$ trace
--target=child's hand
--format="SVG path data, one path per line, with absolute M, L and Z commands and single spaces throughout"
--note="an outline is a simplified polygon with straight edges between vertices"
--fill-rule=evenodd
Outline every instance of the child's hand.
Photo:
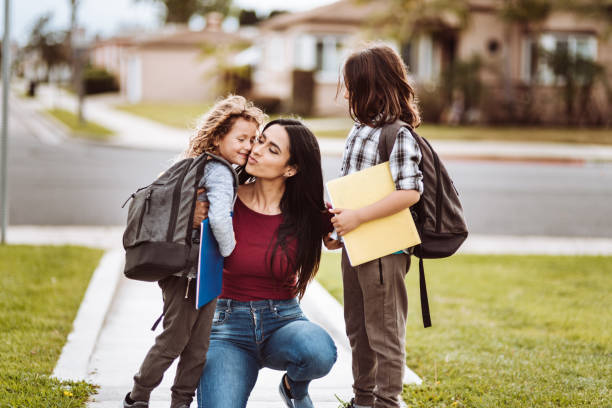
M 334 227 L 339 236 L 342 236 L 357 228 L 362 222 L 357 211 L 357 210 L 344 209 L 337 208 L 328 210 L 335 215 L 331 220 Z
M 329 250 L 333 250 L 342 248 L 342 242 L 339 240 L 334 239 L 331 237 L 332 233 L 331 231 L 323 240 L 325 247 Z

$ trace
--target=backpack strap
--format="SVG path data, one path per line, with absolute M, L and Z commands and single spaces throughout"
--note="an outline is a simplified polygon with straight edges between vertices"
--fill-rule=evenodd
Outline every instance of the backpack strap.
M 221 157 L 211 153 L 205 152 L 204 154 L 208 156 L 211 159 L 213 159 L 222 163 L 226 165 L 231 171 L 233 176 L 234 194 L 234 202 L 237 196 L 237 191 L 239 183 L 238 176 L 234 168 L 228 161 Z
M 426 287 L 426 283 L 424 271 L 423 258 L 419 256 L 419 276 L 420 296 L 423 324 L 425 328 L 431 327 L 431 321 L 429 308 L 427 291 Z
M 398 119 L 394 122 L 390 124 L 385 125 L 382 129 L 379 138 L 378 150 L 382 162 L 388 161 L 394 145 L 398 131 L 403 127 L 411 128 L 407 123 L 402 121 Z

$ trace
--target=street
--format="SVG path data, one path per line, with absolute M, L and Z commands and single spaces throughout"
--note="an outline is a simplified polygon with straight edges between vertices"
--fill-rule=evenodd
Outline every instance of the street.
M 57 144 L 49 144 L 37 137 L 30 125 L 32 119 L 17 109 L 11 108 L 9 151 L 9 225 L 122 225 L 128 212 L 120 206 L 134 190 L 149 183 L 166 168 L 178 152 L 126 149 L 70 140 Z M 454 160 L 445 162 L 460 193 L 470 231 L 476 234 L 587 237 L 612 237 L 612 224 L 610 205 L 612 198 L 612 163 L 560 164 L 547 164 Z M 323 168 L 326 181 L 336 177 L 340 163 L 340 157 L 323 157 Z

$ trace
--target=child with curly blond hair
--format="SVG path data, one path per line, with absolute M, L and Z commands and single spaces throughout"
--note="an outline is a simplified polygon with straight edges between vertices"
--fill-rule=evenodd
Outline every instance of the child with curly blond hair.
M 194 266 L 158 282 L 162 290 L 164 306 L 163 332 L 156 339 L 135 376 L 133 389 L 124 397 L 123 408 L 148 408 L 151 391 L 160 384 L 164 373 L 175 359 L 179 358 L 174 384 L 171 388 L 171 408 L 189 408 L 206 360 L 212 321 L 216 304 L 216 299 L 197 310 L 194 306 L 196 266 L 194 261 Z M 209 160 L 205 167 L 203 176 L 199 183 L 198 200 L 208 202 L 208 218 L 214 236 L 218 243 L 221 255 L 225 257 L 231 254 L 236 244 L 231 215 L 235 197 L 235 174 L 229 165 L 245 166 L 254 139 L 265 120 L 265 114 L 242 96 L 229 96 L 215 104 L 209 112 L 202 116 L 183 157 L 196 157 L 206 153 L 214 155 L 215 159 Z M 196 229 L 199 225 L 194 225 L 193 237 L 199 236 Z M 196 260 L 198 254 L 191 254 Z

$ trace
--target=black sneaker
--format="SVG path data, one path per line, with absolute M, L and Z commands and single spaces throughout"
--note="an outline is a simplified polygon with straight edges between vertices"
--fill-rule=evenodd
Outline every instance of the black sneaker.
M 130 392 L 128 392 L 123 400 L 121 408 L 149 408 L 149 403 L 146 401 L 135 401 L 130 398 Z
M 286 373 L 282 378 L 279 387 L 279 392 L 285 403 L 288 408 L 315 408 L 308 394 L 302 399 L 294 399 L 289 389 L 286 388 L 285 383 L 285 379 Z

